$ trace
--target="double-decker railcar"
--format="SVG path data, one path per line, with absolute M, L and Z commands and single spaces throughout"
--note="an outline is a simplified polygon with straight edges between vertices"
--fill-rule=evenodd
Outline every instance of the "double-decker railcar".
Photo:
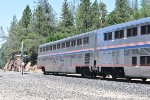
M 47 43 L 39 46 L 38 61 L 38 66 L 42 66 L 45 73 L 82 73 L 82 75 L 91 74 L 89 67 L 92 67 L 94 63 L 95 55 L 94 52 L 96 49 L 96 38 L 97 31 L 93 31 L 89 32 L 81 34 L 67 38 L 53 42 Z
M 47 43 L 39 46 L 38 61 L 38 66 L 42 66 L 43 69 L 46 74 L 46 72 L 59 73 L 78 73 L 84 75 L 82 76 L 89 75 L 95 76 L 97 75 L 101 75 L 105 77 L 110 74 L 113 78 L 119 77 L 136 78 L 141 78 L 145 80 L 150 77 L 150 17 L 146 17 L 148 18 L 144 18 L 137 20 L 111 26 L 103 28 L 93 31 L 77 35 L 67 38 L 53 42 Z
M 129 79 L 132 78 L 141 78 L 144 80 L 143 81 L 150 77 L 150 18 L 148 17 L 149 18 L 144 18 L 137 20 L 115 25 L 101 29 L 100 28 L 97 32 L 97 51 L 98 55 L 97 62 L 97 66 L 100 67 L 99 70 L 103 76 L 109 75 L 109 74 L 113 76 L 111 77 L 128 77 Z

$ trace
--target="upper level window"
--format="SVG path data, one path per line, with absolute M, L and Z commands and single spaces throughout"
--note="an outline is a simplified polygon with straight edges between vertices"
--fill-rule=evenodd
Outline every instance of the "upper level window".
M 82 45 L 82 39 L 77 39 L 77 43 L 78 47 L 80 45 Z
M 137 36 L 137 27 L 133 28 L 127 29 L 127 37 L 130 37 Z
M 46 46 L 46 51 L 49 51 L 49 46 Z
M 53 45 L 53 50 L 56 50 L 56 45 Z
M 60 49 L 60 44 L 57 44 L 57 49 Z
M 112 32 L 108 33 L 104 33 L 104 38 L 105 42 L 107 40 L 112 40 Z
M 119 39 L 124 38 L 124 30 L 119 30 L 121 31 L 115 31 L 115 39 Z
M 144 25 L 146 26 L 141 26 L 141 35 L 148 34 L 150 34 L 150 25 Z
M 46 50 L 46 47 L 43 47 L 43 52 L 47 51 Z
M 70 41 L 69 41 L 67 42 L 66 43 L 66 47 L 70 47 Z
M 65 48 L 65 43 L 62 43 L 61 48 Z
M 71 46 L 76 46 L 76 40 L 72 40 L 74 41 L 71 41 Z
M 89 42 L 89 37 L 85 37 L 84 39 L 83 37 L 83 44 L 88 44 Z
M 49 46 L 49 50 L 52 50 L 52 46 Z
M 42 48 L 40 48 L 40 52 L 42 52 Z

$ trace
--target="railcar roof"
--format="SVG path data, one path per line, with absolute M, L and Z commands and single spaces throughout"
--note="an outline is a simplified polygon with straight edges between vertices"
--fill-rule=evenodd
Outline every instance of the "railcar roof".
M 120 30 L 126 28 L 136 27 L 138 25 L 150 24 L 150 17 L 145 17 L 147 18 L 143 18 L 136 20 L 123 23 L 110 26 L 96 30 L 89 32 L 84 33 L 77 35 L 76 35 L 66 38 L 52 42 L 47 43 L 39 46 L 39 47 L 48 45 L 60 42 L 66 41 L 70 39 L 77 38 L 83 36 L 87 34 L 93 34 L 93 32 L 99 31 L 96 33 L 100 34 L 103 33 L 112 32 L 118 30 Z
M 89 32 L 83 33 L 76 35 L 66 38 L 52 42 L 50 42 L 40 45 L 39 47 L 48 45 L 57 43 L 62 42 L 75 38 L 80 38 L 82 36 L 91 34 L 96 33 L 97 30 L 93 30 L 95 31 L 91 31 Z
M 150 17 L 145 17 L 147 18 L 143 18 L 136 20 L 123 23 L 110 26 L 104 28 L 98 29 L 98 34 L 102 33 L 113 32 L 113 31 L 122 29 L 126 28 L 137 27 L 135 26 L 140 25 L 144 24 L 142 25 L 146 24 L 150 24 Z

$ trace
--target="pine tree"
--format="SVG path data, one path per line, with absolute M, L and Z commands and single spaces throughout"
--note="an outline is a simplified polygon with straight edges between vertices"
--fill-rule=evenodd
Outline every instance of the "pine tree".
M 34 14 L 35 14 L 34 16 L 35 18 L 35 22 L 36 32 L 39 36 L 40 35 L 44 37 L 48 36 L 48 27 L 46 17 L 44 11 L 44 9 L 40 6 L 38 6 Z
M 29 6 L 28 4 L 23 12 L 23 15 L 21 19 L 21 24 L 23 28 L 28 28 L 29 23 L 30 25 L 30 20 L 32 15 L 31 10 Z
M 61 19 L 61 23 L 60 27 L 61 27 L 65 28 L 63 29 L 69 32 L 70 34 L 72 30 L 71 30 L 74 25 L 73 13 L 72 13 L 71 9 L 68 4 L 67 1 L 68 0 L 64 0 L 63 6 L 62 7 L 62 11 L 60 19 Z
M 107 25 L 105 25 L 106 23 L 105 22 L 107 13 L 106 6 L 107 5 L 102 2 L 100 2 L 99 5 L 100 13 L 99 11 L 101 20 L 99 21 L 101 21 L 100 24 L 101 24 L 100 27 L 103 27 Z
M 45 16 L 46 21 L 47 19 L 47 23 L 48 33 L 51 33 L 53 30 L 55 26 L 55 15 L 51 6 L 48 1 L 49 0 L 39 0 L 39 7 L 40 5 L 43 9 Z
M 138 9 L 138 0 L 128 0 L 128 3 L 131 9 L 132 7 L 133 11 L 137 11 Z
M 99 8 L 97 0 L 94 0 L 96 1 L 92 4 L 91 9 L 91 18 L 92 30 L 98 29 L 100 26 L 100 17 L 99 19 L 100 15 Z
M 141 3 L 140 16 L 141 18 L 145 17 L 149 17 L 150 15 L 149 11 L 150 13 L 150 0 L 142 0 Z
M 134 11 L 138 11 L 138 0 L 133 1 L 135 2 L 134 5 Z
M 76 25 L 78 33 L 85 32 L 89 31 L 90 30 L 92 26 L 91 21 L 91 11 L 90 7 L 91 3 L 90 0 L 80 0 L 81 3 L 80 4 L 77 10 L 76 21 Z
M 124 22 L 129 21 L 130 16 L 132 11 L 130 10 L 133 10 L 129 7 L 128 2 L 127 0 L 116 0 L 116 10 L 117 18 L 118 22 L 115 23 L 120 23 Z
M 12 20 L 11 25 L 8 32 L 9 32 L 9 36 L 6 43 L 6 51 L 8 54 L 12 54 L 14 52 L 19 51 L 20 47 L 20 42 L 21 44 L 20 39 L 20 37 L 18 36 L 20 36 L 18 32 L 18 22 L 16 17 L 14 14 L 13 18 L 13 22 Z
M 132 3 L 131 7 L 133 10 L 133 14 L 131 14 L 130 19 L 132 20 L 136 20 L 140 18 L 140 15 L 138 7 L 138 0 L 132 0 Z
M 150 4 L 150 0 L 141 0 L 141 5 L 142 7 L 147 6 L 149 6 Z
M 3 40 L 5 37 L 5 33 L 2 26 L 0 28 L 0 40 Z
M 120 23 L 126 22 L 130 20 L 130 17 L 133 12 L 132 8 L 129 6 L 129 4 L 128 0 L 116 0 L 115 9 L 115 10 L 110 13 L 107 17 L 107 23 L 106 21 L 107 25 L 119 24 Z

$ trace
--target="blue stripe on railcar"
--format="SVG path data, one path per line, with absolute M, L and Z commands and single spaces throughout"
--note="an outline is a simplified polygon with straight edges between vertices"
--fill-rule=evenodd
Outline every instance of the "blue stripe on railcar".
M 37 57 L 50 56 L 57 56 L 60 55 L 59 56 L 62 55 L 77 54 L 85 52 L 83 53 L 92 53 L 94 51 L 92 50 L 84 50 L 86 51 L 73 52 L 66 52 L 61 54 L 57 53 L 59 54 L 49 54 L 40 56 Z
M 137 48 L 150 47 L 150 44 L 144 44 L 146 45 L 141 45 L 131 46 L 121 47 L 115 48 L 111 48 L 101 49 L 97 49 L 101 51 L 116 50 L 127 49 Z

